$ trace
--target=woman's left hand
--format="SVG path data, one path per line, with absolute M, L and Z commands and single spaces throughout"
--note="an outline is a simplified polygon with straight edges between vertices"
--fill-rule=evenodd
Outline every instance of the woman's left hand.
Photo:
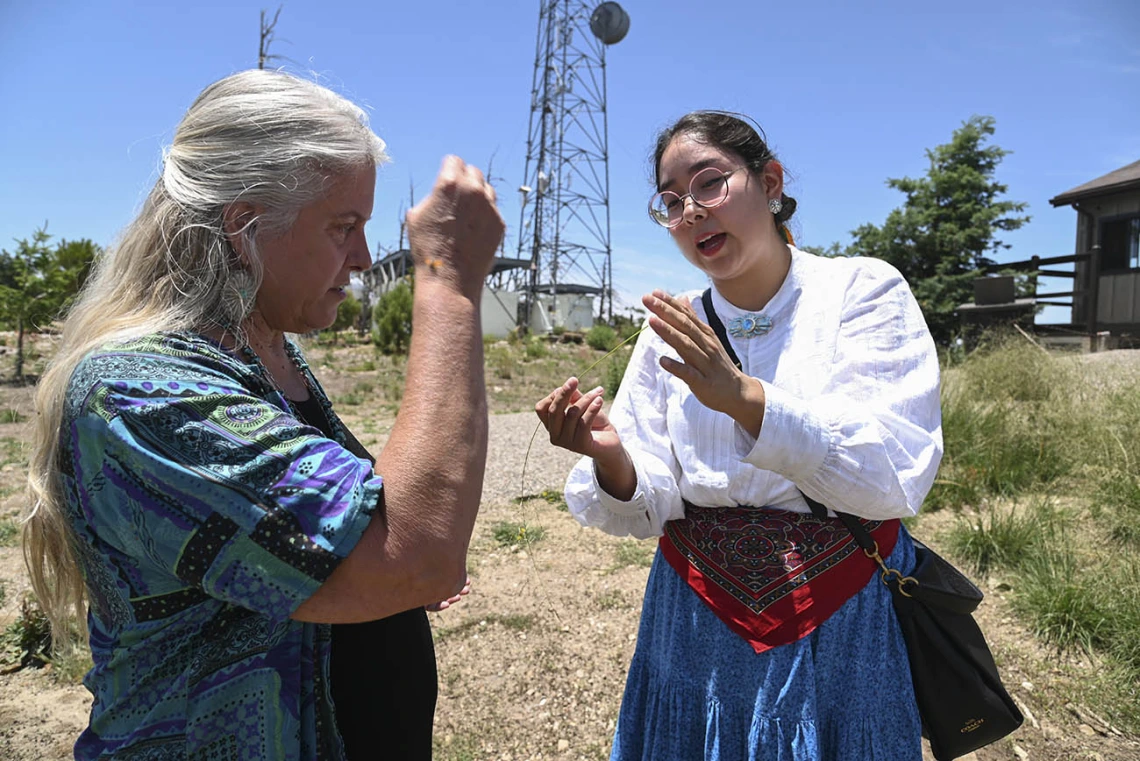
M 659 289 L 643 297 L 642 302 L 650 312 L 649 325 L 680 356 L 681 362 L 665 356 L 660 359 L 661 367 L 684 382 L 700 402 L 708 408 L 730 415 L 754 436 L 759 433 L 764 407 L 763 385 L 736 368 L 711 327 L 699 319 L 689 303 L 671 296 Z
M 437 612 L 445 610 L 454 604 L 459 602 L 463 596 L 469 594 L 471 587 L 471 581 L 469 575 L 462 589 L 455 595 L 443 601 L 426 605 L 425 609 L 431 612 Z

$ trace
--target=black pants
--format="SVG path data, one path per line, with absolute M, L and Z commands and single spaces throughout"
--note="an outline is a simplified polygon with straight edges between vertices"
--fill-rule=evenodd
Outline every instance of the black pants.
M 333 625 L 330 681 L 338 728 L 343 739 L 348 761 L 375 759 L 398 759 L 402 761 L 430 761 L 432 754 L 432 729 L 438 689 L 434 647 L 427 615 L 423 608 L 417 608 L 380 620 L 366 623 Z

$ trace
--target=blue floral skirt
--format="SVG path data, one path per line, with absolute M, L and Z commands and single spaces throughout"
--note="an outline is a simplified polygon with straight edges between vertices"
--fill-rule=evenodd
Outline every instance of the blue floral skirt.
M 612 761 L 921 761 L 921 725 L 912 688 L 905 647 L 891 603 L 890 592 L 876 573 L 868 584 L 816 630 L 798 641 L 757 654 L 749 644 L 727 628 L 657 552 L 648 581 L 635 654 L 632 660 L 612 748 Z M 914 550 L 904 527 L 887 564 L 906 573 L 914 567 Z

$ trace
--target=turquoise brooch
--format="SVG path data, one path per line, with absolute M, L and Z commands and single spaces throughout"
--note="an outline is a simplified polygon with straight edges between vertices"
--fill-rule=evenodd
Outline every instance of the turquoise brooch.
M 737 338 L 750 338 L 766 334 L 771 330 L 772 320 L 765 314 L 747 314 L 742 316 L 733 318 L 729 321 L 727 328 L 730 335 Z

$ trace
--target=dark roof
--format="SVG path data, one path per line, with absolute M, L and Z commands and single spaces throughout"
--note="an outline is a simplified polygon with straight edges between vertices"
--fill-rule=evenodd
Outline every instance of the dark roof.
M 1054 206 L 1068 205 L 1086 198 L 1135 189 L 1140 189 L 1140 161 L 1137 161 L 1093 180 L 1080 185 L 1053 198 L 1049 202 Z
M 372 269 L 393 268 L 400 272 L 408 272 L 413 266 L 410 249 L 399 249 L 374 263 Z M 503 271 L 530 267 L 531 263 L 530 259 L 521 259 L 501 257 L 494 257 L 490 274 L 496 274 Z
M 492 264 L 491 274 L 497 274 L 500 272 L 513 269 L 525 269 L 530 268 L 532 263 L 530 259 L 499 257 L 495 257 Z
M 565 283 L 549 284 L 535 285 L 535 292 L 541 294 L 574 294 L 597 295 L 601 294 L 605 291 L 601 287 L 579 284 Z

